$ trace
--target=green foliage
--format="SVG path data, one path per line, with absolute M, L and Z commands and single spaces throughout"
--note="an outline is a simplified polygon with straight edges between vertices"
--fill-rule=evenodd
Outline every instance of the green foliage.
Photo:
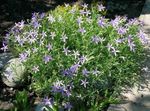
M 120 92 L 122 87 L 129 85 L 133 85 L 138 79 L 140 71 L 140 62 L 142 59 L 143 51 L 142 40 L 144 39 L 141 32 L 139 28 L 140 24 L 136 19 L 128 20 L 124 17 L 117 17 L 113 20 L 109 20 L 102 16 L 106 12 L 104 7 L 100 5 L 88 8 L 86 4 L 81 7 L 76 5 L 73 6 L 65 5 L 65 7 L 59 6 L 53 11 L 51 11 L 45 15 L 43 14 L 34 14 L 31 21 L 25 25 L 23 21 L 17 24 L 13 27 L 8 39 L 9 43 L 9 48 L 13 51 L 15 55 L 18 55 L 25 65 L 28 70 L 32 75 L 32 82 L 30 86 L 39 96 L 43 97 L 47 96 L 51 99 L 43 99 L 47 102 L 44 102 L 45 106 L 51 110 L 67 109 L 69 110 L 71 109 L 75 111 L 79 110 L 82 111 L 97 111 L 101 110 L 109 104 L 117 101 L 116 97 Z

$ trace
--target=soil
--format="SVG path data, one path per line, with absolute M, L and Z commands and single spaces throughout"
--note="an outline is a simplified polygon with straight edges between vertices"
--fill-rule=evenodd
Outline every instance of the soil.
M 58 4 L 62 4 L 64 1 L 57 0 L 55 1 L 49 0 L 50 2 L 42 0 L 19 0 L 1 0 L 0 3 L 0 43 L 0 47 L 2 47 L 2 38 L 9 30 L 14 24 L 14 23 L 19 21 L 24 20 L 30 19 L 33 12 L 46 12 L 55 8 Z M 116 15 L 125 15 L 129 18 L 131 18 L 138 17 L 140 14 L 143 6 L 145 2 L 145 0 L 121 0 L 123 1 L 117 0 L 106 0 L 105 4 L 108 10 L 107 13 L 107 17 L 112 18 Z M 3 109 L 3 110 L 11 108 L 13 106 L 12 101 L 15 95 L 15 92 L 21 89 L 16 89 L 7 87 L 7 86 L 2 83 L 1 78 L 0 81 L 0 110 Z M 1 54 L 3 52 L 1 51 L 0 51 Z

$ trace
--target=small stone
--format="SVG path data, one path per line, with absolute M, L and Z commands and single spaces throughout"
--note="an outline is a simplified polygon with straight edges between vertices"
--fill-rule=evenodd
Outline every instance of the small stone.
M 25 67 L 21 62 L 19 58 L 14 58 L 10 60 L 9 60 L 5 66 L 2 72 L 2 80 L 4 83 L 5 84 L 10 87 L 13 87 L 22 86 L 25 79 L 25 75 L 26 71 Z

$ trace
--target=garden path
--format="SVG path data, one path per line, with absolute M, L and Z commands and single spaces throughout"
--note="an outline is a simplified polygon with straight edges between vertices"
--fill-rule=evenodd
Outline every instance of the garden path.
M 118 104 L 111 104 L 107 111 L 150 111 L 150 66 L 149 61 L 150 63 L 150 0 L 146 0 L 146 1 L 141 14 L 139 18 L 139 20 L 140 20 L 144 23 L 143 30 L 145 32 L 149 39 L 149 44 L 145 46 L 146 52 L 146 58 L 143 64 L 142 65 L 142 80 L 140 81 L 140 85 L 136 85 L 133 87 L 128 89 L 128 91 L 122 93 L 123 97 L 122 101 Z

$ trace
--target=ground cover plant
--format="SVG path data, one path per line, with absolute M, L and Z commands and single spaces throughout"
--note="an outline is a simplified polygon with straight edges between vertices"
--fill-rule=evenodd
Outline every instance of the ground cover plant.
M 116 101 L 116 97 L 124 86 L 129 85 L 133 85 L 138 79 L 140 71 L 140 64 L 143 54 L 143 48 L 142 44 L 146 43 L 147 41 L 144 34 L 140 29 L 141 23 L 136 19 L 131 19 L 129 20 L 125 17 L 116 16 L 116 18 L 111 20 L 104 17 L 106 12 L 105 7 L 101 4 L 88 6 L 86 3 L 81 6 L 75 5 L 71 6 L 66 4 L 65 6 L 59 6 L 54 10 L 46 14 L 34 13 L 31 20 L 26 24 L 22 21 L 16 24 L 6 36 L 6 40 L 3 44 L 3 50 L 9 49 L 15 56 L 20 58 L 20 59 L 28 70 L 27 76 L 31 75 L 31 83 L 28 87 L 28 89 L 34 91 L 36 95 L 42 98 L 43 109 L 53 111 L 63 110 L 84 111 L 99 111 L 104 109 L 108 104 Z

